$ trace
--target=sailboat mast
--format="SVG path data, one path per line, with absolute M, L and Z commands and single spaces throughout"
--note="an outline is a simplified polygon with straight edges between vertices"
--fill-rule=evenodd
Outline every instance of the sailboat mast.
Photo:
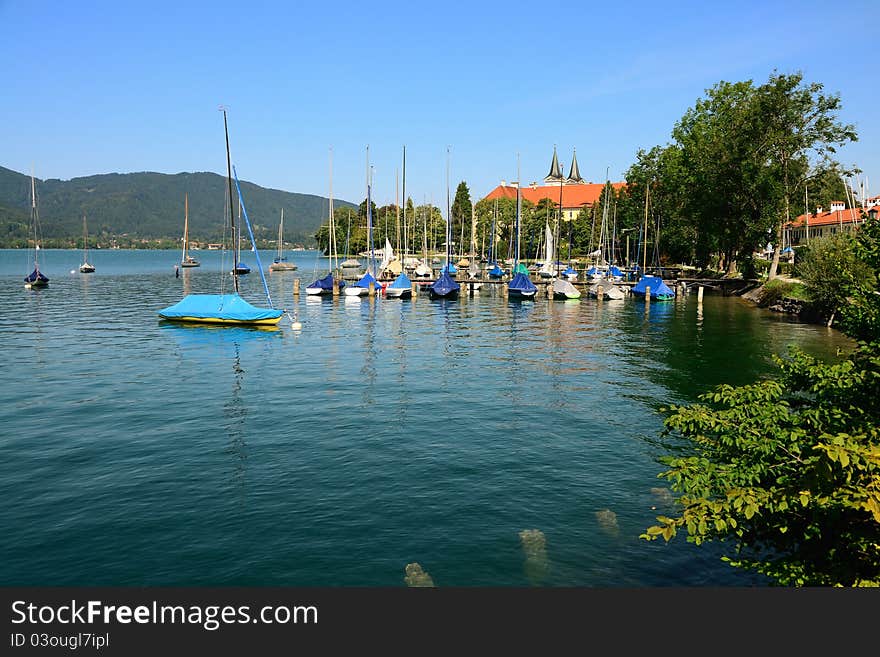
M 405 271 L 406 258 L 408 241 L 407 221 L 406 208 L 407 204 L 406 193 L 406 148 L 404 144 L 403 149 L 403 159 L 402 182 L 403 217 L 403 250 L 400 259 Z
M 559 272 L 557 263 L 558 261 L 558 255 L 559 239 L 562 219 L 563 197 L 563 190 L 564 180 L 562 176 L 562 172 L 564 169 L 560 165 L 560 179 L 559 204 L 554 232 L 554 236 L 553 251 L 552 255 L 553 259 L 552 269 L 554 278 L 558 275 Z
M 494 204 L 494 208 L 489 250 L 488 264 L 494 264 L 496 258 L 495 249 L 495 232 L 497 216 L 497 209 L 498 201 L 496 197 Z
M 281 212 L 277 244 L 277 261 L 281 262 L 283 255 L 283 206 Z
M 520 169 L 520 154 L 517 152 L 517 185 L 516 208 L 516 236 L 514 264 L 514 271 L 519 263 L 520 249 L 520 232 L 521 198 Z
M 185 261 L 188 247 L 188 194 L 185 193 L 185 220 L 183 241 L 182 258 L 181 257 L 182 262 Z M 85 216 L 84 218 L 84 231 L 85 229 Z
M 643 252 L 642 275 L 646 274 L 647 242 L 648 211 L 649 186 L 646 186 L 645 216 L 644 221 L 643 244 Z
M 375 259 L 373 246 L 371 200 L 371 167 L 369 163 L 369 147 L 368 145 L 366 150 L 367 166 L 367 197 L 366 201 L 367 207 L 367 219 L 369 254 L 369 259 L 367 269 L 375 278 Z
M 332 181 L 333 150 L 330 146 L 329 153 L 329 203 L 328 207 L 329 213 L 328 221 L 329 237 L 328 244 L 330 251 L 330 258 L 329 263 L 332 271 L 338 271 L 338 254 L 336 241 L 333 200 Z
M 237 269 L 240 257 L 239 254 L 240 246 L 234 214 L 234 207 L 232 191 L 232 178 L 231 161 L 228 131 L 227 114 L 225 108 L 223 108 L 224 126 L 226 145 L 227 169 L 227 176 L 231 230 L 234 257 L 232 273 L 234 290 L 235 294 L 239 294 L 239 285 Z
M 35 182 L 33 172 L 31 177 L 32 189 L 32 223 L 34 234 L 34 260 L 35 270 L 38 270 L 38 255 L 39 249 L 37 223 L 38 223 L 37 210 L 35 196 Z
M 447 204 L 446 239 L 446 267 L 447 273 L 449 273 L 450 255 L 450 251 L 451 247 L 450 243 L 452 234 L 451 229 L 451 224 L 450 199 L 449 174 L 450 166 L 449 162 L 450 158 L 450 150 L 447 146 L 446 189 Z

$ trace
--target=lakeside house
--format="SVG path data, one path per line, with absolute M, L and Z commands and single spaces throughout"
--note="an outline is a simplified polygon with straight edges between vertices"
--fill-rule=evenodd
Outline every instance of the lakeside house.
M 536 205 L 543 199 L 548 199 L 556 205 L 560 204 L 560 192 L 562 197 L 562 221 L 571 221 L 576 219 L 582 209 L 592 207 L 599 199 L 605 184 L 585 181 L 580 175 L 575 152 L 573 153 L 569 176 L 563 176 L 555 146 L 550 171 L 540 186 L 537 182 L 521 187 L 522 200 L 527 200 Z M 506 199 L 515 199 L 519 182 L 502 181 L 500 185 L 492 190 L 485 196 L 483 200 Z M 616 182 L 611 185 L 617 191 L 626 186 L 625 182 Z
M 811 239 L 826 237 L 842 232 L 848 232 L 858 227 L 868 217 L 876 218 L 880 207 L 880 197 L 871 197 L 866 204 L 865 209 L 859 208 L 846 208 L 844 201 L 832 201 L 831 207 L 828 211 L 821 207 L 817 207 L 815 212 L 802 214 L 785 226 L 790 238 L 790 246 L 796 246 L 806 242 Z

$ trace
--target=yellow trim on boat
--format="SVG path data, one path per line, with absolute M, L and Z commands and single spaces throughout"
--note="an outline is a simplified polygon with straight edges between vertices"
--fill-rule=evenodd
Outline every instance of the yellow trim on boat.
M 166 317 L 164 319 L 180 322 L 213 324 L 226 325 L 270 326 L 276 325 L 280 322 L 281 316 L 280 317 L 248 321 L 224 319 L 220 318 L 209 318 L 193 317 L 187 316 L 174 318 Z

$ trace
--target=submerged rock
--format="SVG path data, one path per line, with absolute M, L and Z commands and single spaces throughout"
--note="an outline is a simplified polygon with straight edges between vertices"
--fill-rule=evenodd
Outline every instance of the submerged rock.
M 606 508 L 596 512 L 595 514 L 600 527 L 605 532 L 613 536 L 619 535 L 619 528 L 616 513 Z
M 542 531 L 535 529 L 529 529 L 520 531 L 519 536 L 525 556 L 524 571 L 527 578 L 534 585 L 539 585 L 544 581 L 549 571 L 549 562 L 546 550 L 546 538 Z
M 424 571 L 420 564 L 413 562 L 405 566 L 405 576 L 404 580 L 408 587 L 435 587 L 432 577 Z
M 649 489 L 654 499 L 657 506 L 668 507 L 673 504 L 673 497 L 671 492 L 668 488 L 658 487 Z

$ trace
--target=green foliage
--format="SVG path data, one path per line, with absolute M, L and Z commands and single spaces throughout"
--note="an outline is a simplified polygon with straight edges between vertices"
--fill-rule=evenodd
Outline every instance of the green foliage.
M 666 432 L 689 439 L 692 453 L 663 458 L 669 469 L 662 474 L 680 495 L 681 516 L 662 517 L 641 536 L 651 541 L 661 536 L 667 541 L 683 530 L 690 542 L 720 541 L 729 546 L 725 559 L 734 566 L 754 570 L 785 586 L 817 585 L 852 586 L 880 582 L 880 401 L 875 393 L 880 387 L 880 343 L 863 344 L 853 355 L 835 364 L 825 364 L 794 350 L 789 360 L 777 359 L 781 378 L 739 387 L 723 385 L 700 397 L 702 403 L 667 408 Z
M 845 305 L 850 294 L 850 282 L 870 279 L 871 270 L 867 263 L 857 257 L 855 251 L 855 237 L 850 233 L 839 233 L 828 237 L 812 240 L 801 261 L 798 266 L 799 275 L 809 290 L 812 307 L 824 318 L 831 318 Z
M 776 304 L 784 298 L 793 296 L 795 288 L 795 284 L 789 281 L 778 279 L 773 279 L 765 283 L 761 288 L 757 302 L 760 307 L 767 307 Z
M 638 160 L 627 172 L 628 191 L 621 204 L 621 226 L 637 226 L 644 211 L 646 187 L 650 189 L 649 227 L 660 226 L 661 243 L 652 247 L 661 260 L 688 261 L 705 268 L 717 257 L 720 267 L 732 274 L 738 263 L 746 269 L 752 268 L 751 253 L 768 242 L 781 243 L 781 227 L 789 217 L 797 193 L 802 196 L 805 184 L 816 199 L 841 192 L 841 167 L 831 159 L 837 146 L 857 138 L 854 128 L 836 120 L 841 106 L 839 96 L 823 94 L 821 83 L 805 83 L 800 73 L 788 75 L 773 73 L 765 84 L 757 85 L 750 80 L 733 83 L 723 81 L 713 86 L 676 124 L 672 132 L 673 144 L 638 152 Z M 778 273 L 778 250 L 767 272 L 772 278 Z M 811 175 L 809 162 L 820 162 Z
M 728 547 L 725 559 L 734 566 L 758 572 L 785 586 L 875 586 L 880 584 L 880 394 L 880 242 L 880 223 L 870 220 L 863 224 L 851 243 L 819 242 L 810 256 L 824 266 L 844 247 L 849 251 L 837 282 L 849 295 L 839 309 L 847 332 L 862 340 L 851 355 L 835 363 L 824 363 L 794 349 L 788 359 L 777 358 L 779 378 L 736 388 L 725 384 L 700 397 L 700 403 L 666 409 L 665 434 L 685 440 L 687 447 L 683 454 L 662 458 L 668 469 L 661 474 L 679 495 L 680 516 L 658 516 L 658 524 L 648 528 L 641 538 L 670 540 L 681 530 L 691 542 L 719 541 Z M 774 279 L 764 289 L 785 291 L 785 284 Z
M 516 198 L 500 198 L 491 200 L 485 199 L 480 200 L 475 206 L 478 233 L 487 235 L 487 241 L 492 229 L 493 218 L 495 218 L 495 230 L 497 242 L 496 261 L 506 258 L 515 239 Z M 521 213 L 524 227 L 532 223 L 535 210 L 534 204 L 522 198 L 521 205 Z M 521 227 L 523 245 L 525 244 L 528 232 L 525 228 Z M 486 249 L 488 252 L 488 241 Z
M 854 255 L 868 268 L 862 272 L 853 271 L 852 277 L 846 282 L 847 302 L 841 309 L 841 323 L 847 333 L 861 340 L 873 340 L 880 336 L 880 219 L 867 219 L 855 233 Z
M 461 181 L 457 187 L 451 208 L 452 222 L 451 227 L 452 240 L 457 243 L 463 240 L 469 244 L 471 227 L 472 207 L 469 190 L 465 182 Z M 462 244 L 458 244 L 456 252 L 463 253 L 467 250 L 466 246 Z

